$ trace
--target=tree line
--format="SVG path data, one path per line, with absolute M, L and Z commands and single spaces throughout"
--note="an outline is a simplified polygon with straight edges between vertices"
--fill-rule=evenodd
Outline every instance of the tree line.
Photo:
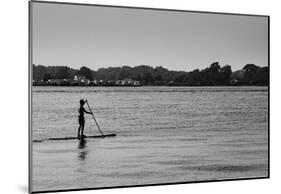
M 47 81 L 51 79 L 73 79 L 75 75 L 82 75 L 91 80 L 97 80 L 112 81 L 130 79 L 140 81 L 142 85 L 167 85 L 190 86 L 212 86 L 235 85 L 268 85 L 269 81 L 269 71 L 268 67 L 260 67 L 254 64 L 247 64 L 240 70 L 233 72 L 230 65 L 220 66 L 219 62 L 214 62 L 208 67 L 202 70 L 196 69 L 190 72 L 180 71 L 171 71 L 161 66 L 154 67 L 143 65 L 132 67 L 127 66 L 119 67 L 115 67 L 101 68 L 96 71 L 92 70 L 86 66 L 82 66 L 79 70 L 64 66 L 53 66 L 33 65 L 33 80 L 38 81 Z

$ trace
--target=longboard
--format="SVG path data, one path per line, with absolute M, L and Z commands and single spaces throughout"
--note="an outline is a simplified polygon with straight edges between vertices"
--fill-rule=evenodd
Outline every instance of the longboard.
M 60 140 L 69 140 L 78 139 L 78 137 L 63 137 L 61 138 L 51 138 L 40 140 L 33 140 L 33 142 L 40 142 L 45 141 Z M 87 136 L 83 137 L 83 139 L 90 138 L 98 138 L 113 137 L 117 135 L 113 133 L 111 134 L 99 135 Z

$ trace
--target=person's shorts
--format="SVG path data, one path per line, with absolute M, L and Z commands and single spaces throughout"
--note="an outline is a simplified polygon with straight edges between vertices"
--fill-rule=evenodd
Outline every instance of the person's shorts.
M 85 124 L 85 120 L 84 117 L 82 117 L 78 116 L 78 121 L 79 125 L 84 125 Z

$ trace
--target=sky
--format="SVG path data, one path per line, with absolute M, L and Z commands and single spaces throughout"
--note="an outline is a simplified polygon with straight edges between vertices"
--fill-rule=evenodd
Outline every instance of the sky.
M 251 63 L 260 66 L 268 66 L 268 22 L 267 17 L 233 15 L 202 13 L 136 9 L 76 5 L 56 4 L 32 2 L 32 26 L 33 64 L 51 66 L 67 66 L 78 69 L 82 66 L 86 66 L 94 70 L 105 67 L 149 65 L 154 67 L 159 66 L 172 70 L 190 71 L 196 69 L 203 69 L 218 61 L 221 66 L 231 65 L 233 70 L 241 69 L 247 64 Z

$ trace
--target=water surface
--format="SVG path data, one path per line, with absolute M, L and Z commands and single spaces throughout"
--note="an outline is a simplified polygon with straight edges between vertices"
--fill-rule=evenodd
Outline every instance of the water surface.
M 80 98 L 88 100 L 101 128 L 104 133 L 116 133 L 117 137 L 101 139 L 86 139 L 85 143 L 77 140 L 59 141 L 46 141 L 39 143 L 33 143 L 33 191 L 119 186 L 175 182 L 214 180 L 241 178 L 264 177 L 268 175 L 268 87 L 33 87 L 33 140 L 39 140 L 54 137 L 63 137 L 76 136 L 78 125 L 77 118 Z M 91 115 L 86 115 L 85 135 L 91 135 L 99 134 Z

